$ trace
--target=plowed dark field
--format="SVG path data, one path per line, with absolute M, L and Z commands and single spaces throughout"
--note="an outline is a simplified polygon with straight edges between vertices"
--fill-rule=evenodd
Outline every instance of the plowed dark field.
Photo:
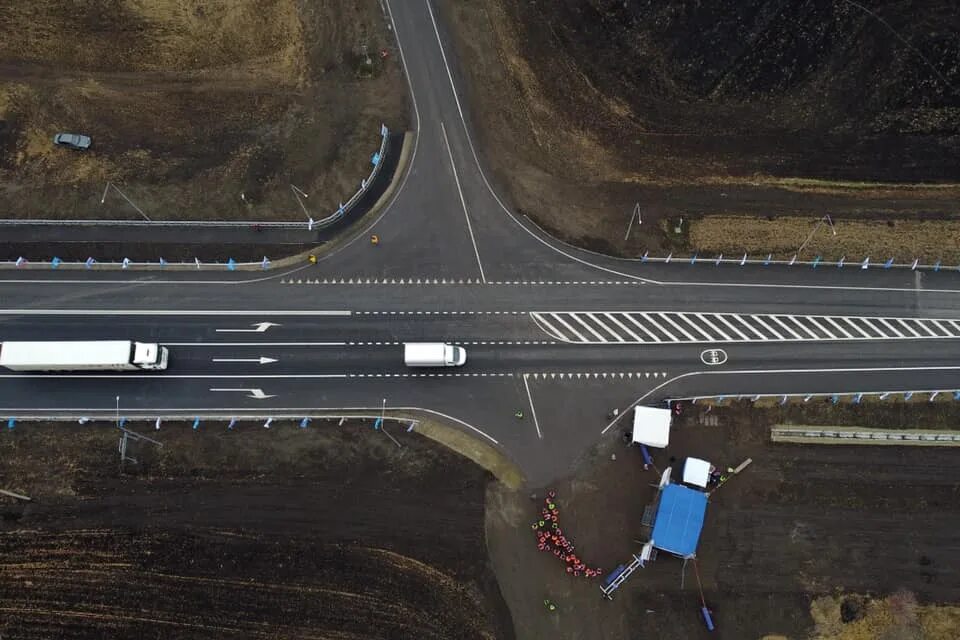
M 646 249 L 674 250 L 658 223 L 662 219 L 723 213 L 758 216 L 917 217 L 955 215 L 960 190 L 960 13 L 950 1 L 748 0 L 734 2 L 682 0 L 561 0 L 522 2 L 481 0 L 441 3 L 451 28 L 474 105 L 473 118 L 495 176 L 518 208 L 561 237 L 602 250 L 630 254 Z M 939 189 L 853 188 L 856 183 L 942 183 Z M 623 241 L 630 213 L 638 201 L 645 215 L 630 243 Z
M 490 477 L 466 460 L 415 435 L 396 434 L 404 448 L 399 449 L 383 434 L 366 427 L 316 423 L 307 430 L 281 425 L 265 431 L 260 424 L 195 433 L 187 426 L 167 425 L 148 434 L 163 442 L 163 449 L 137 448 L 142 464 L 132 475 L 118 471 L 117 433 L 108 426 L 21 426 L 0 436 L 0 486 L 31 495 L 35 501 L 21 508 L 6 502 L 0 527 L 0 634 L 4 638 L 283 638 L 390 639 L 512 638 L 510 620 L 487 562 L 483 521 L 484 488 Z

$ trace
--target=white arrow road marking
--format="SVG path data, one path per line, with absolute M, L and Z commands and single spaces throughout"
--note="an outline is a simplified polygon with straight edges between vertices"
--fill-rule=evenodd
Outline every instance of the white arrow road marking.
M 236 333 L 240 332 L 261 333 L 266 332 L 268 328 L 283 326 L 277 323 L 267 322 L 262 322 L 253 324 L 254 329 L 216 329 L 216 332 L 231 332 Z
M 210 391 L 215 392 L 245 392 L 249 393 L 249 397 L 259 399 L 265 399 L 275 397 L 275 395 L 268 395 L 264 393 L 262 389 L 258 388 L 211 388 Z
M 256 363 L 261 364 L 274 363 L 278 361 L 278 359 L 274 358 L 260 356 L 259 358 L 213 358 L 212 362 L 242 363 Z

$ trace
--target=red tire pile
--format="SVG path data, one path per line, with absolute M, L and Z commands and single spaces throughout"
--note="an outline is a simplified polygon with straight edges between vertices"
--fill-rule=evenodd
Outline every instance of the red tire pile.
M 555 491 L 549 491 L 544 501 L 540 520 L 531 525 L 536 534 L 538 551 L 550 552 L 565 562 L 567 573 L 577 577 L 595 578 L 601 576 L 601 569 L 588 567 L 574 552 L 575 547 L 569 539 L 564 535 L 559 523 L 559 512 L 556 502 L 556 495 Z

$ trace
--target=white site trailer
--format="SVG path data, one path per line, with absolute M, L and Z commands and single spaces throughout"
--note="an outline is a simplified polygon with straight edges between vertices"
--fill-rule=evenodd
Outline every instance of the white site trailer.
M 15 371 L 98 371 L 165 370 L 168 364 L 168 349 L 156 343 L 145 343 L 126 340 L 102 340 L 98 341 L 7 341 L 0 343 L 0 366 Z

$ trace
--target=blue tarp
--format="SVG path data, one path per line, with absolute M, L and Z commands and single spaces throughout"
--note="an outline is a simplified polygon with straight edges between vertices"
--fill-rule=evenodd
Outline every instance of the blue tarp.
M 706 494 L 679 484 L 669 484 L 662 491 L 652 536 L 655 548 L 683 557 L 688 557 L 694 555 L 702 529 L 707 502 Z

